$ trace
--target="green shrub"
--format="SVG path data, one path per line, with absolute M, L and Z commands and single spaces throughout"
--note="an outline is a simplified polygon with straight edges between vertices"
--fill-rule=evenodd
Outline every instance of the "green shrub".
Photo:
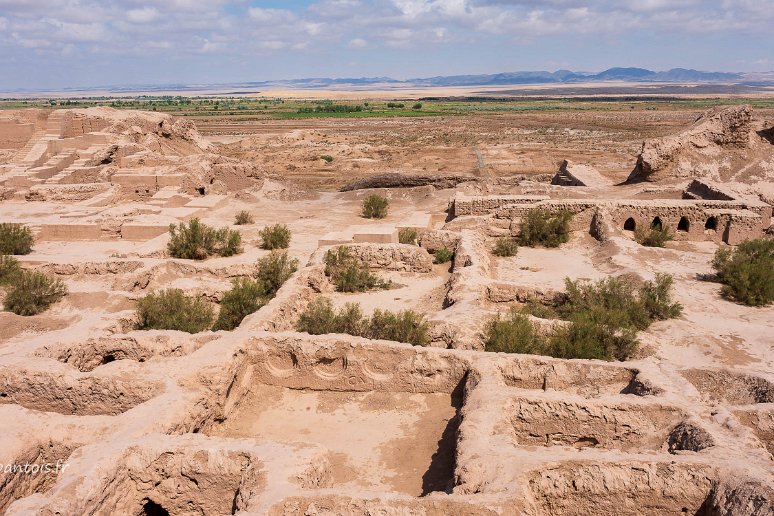
M 337 311 L 330 300 L 326 298 L 319 298 L 312 301 L 301 315 L 296 325 L 296 331 L 317 335 L 335 333 L 342 333 L 374 339 L 390 340 L 422 346 L 429 344 L 429 324 L 425 321 L 424 316 L 411 310 L 406 310 L 395 313 L 388 311 L 376 310 L 371 318 L 364 317 L 359 305 L 354 303 L 349 303 Z
M 509 257 L 516 256 L 518 249 L 518 245 L 515 239 L 508 237 L 501 237 L 496 240 L 495 246 L 492 251 L 493 254 L 500 257 Z
M 52 278 L 40 272 L 24 270 L 11 275 L 4 301 L 4 309 L 22 316 L 32 316 L 43 312 L 67 294 L 67 288 L 59 278 Z
M 542 303 L 534 301 L 529 301 L 523 305 L 520 311 L 522 314 L 531 315 L 538 318 L 547 319 L 556 319 L 560 317 L 557 311 L 553 306 L 548 306 Z
M 259 235 L 262 241 L 261 247 L 268 250 L 281 249 L 287 249 L 289 246 L 291 238 L 291 233 L 288 227 L 283 224 L 274 224 L 276 225 L 264 227 L 259 233 Z
M 137 330 L 176 330 L 193 334 L 207 330 L 212 325 L 213 317 L 213 308 L 201 299 L 187 296 L 179 289 L 168 289 L 155 293 L 151 293 L 138 300 L 137 309 Z
M 0 223 L 0 254 L 13 255 L 24 255 L 28 254 L 32 251 L 32 247 L 34 240 L 31 229 L 20 224 L 12 223 Z
M 421 110 L 422 108 L 422 103 L 416 102 L 412 107 L 412 109 L 417 110 Z
M 628 359 L 635 354 L 639 346 L 636 336 L 636 331 L 631 328 L 621 328 L 598 322 L 584 314 L 578 314 L 572 317 L 570 326 L 560 329 L 551 336 L 546 344 L 547 354 L 556 358 L 573 359 L 585 359 L 618 360 L 623 361 Z
M 485 334 L 485 350 L 543 354 L 558 358 L 571 359 L 575 358 L 613 360 L 627 360 L 638 350 L 637 331 L 648 327 L 652 320 L 673 318 L 680 315 L 682 307 L 672 301 L 673 278 L 666 274 L 657 274 L 655 281 L 646 281 L 639 288 L 632 282 L 622 278 L 610 278 L 596 282 L 565 280 L 567 292 L 565 300 L 555 308 L 528 302 L 519 312 L 512 310 L 510 317 L 505 319 L 499 316 L 487 322 Z M 542 337 L 535 331 L 525 314 L 531 314 L 544 318 L 553 318 L 557 315 L 571 323 L 560 328 L 548 337 Z
M 242 210 L 236 214 L 235 219 L 235 225 L 245 225 L 254 223 L 254 219 L 252 215 L 247 210 Z
M 231 290 L 225 293 L 221 301 L 218 317 L 213 328 L 214 331 L 223 330 L 230 331 L 239 326 L 245 317 L 255 312 L 267 303 L 270 298 L 267 296 L 265 286 L 262 282 L 249 278 L 238 278 L 233 281 Z
M 6 255 L 0 255 L 0 286 L 8 283 L 12 281 L 12 278 L 21 273 L 22 270 L 17 260 L 12 256 Z
M 418 235 L 416 229 L 412 228 L 404 228 L 400 228 L 398 237 L 401 244 L 408 244 L 412 245 L 416 244 Z
M 330 163 L 334 161 L 334 159 L 332 156 L 328 155 L 324 155 L 320 156 L 320 159 L 324 160 L 326 163 Z
M 169 228 L 170 234 L 170 240 L 168 244 L 168 251 L 172 257 L 186 259 L 203 260 L 213 255 L 217 255 L 225 257 L 241 253 L 241 237 L 240 232 L 226 228 L 215 229 L 204 224 L 197 218 L 193 218 L 186 224 L 182 222 L 176 227 L 173 223 Z
M 358 304 L 350 303 L 337 312 L 329 298 L 317 298 L 310 303 L 301 315 L 296 325 L 297 331 L 317 335 L 336 333 L 344 333 L 358 336 L 362 336 L 365 332 L 366 327 L 362 312 Z
M 764 306 L 774 302 L 774 240 L 757 239 L 743 242 L 735 250 L 719 249 L 715 254 L 712 265 L 717 274 L 717 279 L 724 284 L 721 291 L 725 297 L 750 306 Z
M 255 278 L 262 285 L 268 298 L 273 298 L 282 285 L 298 270 L 298 260 L 289 258 L 287 252 L 273 251 L 268 255 L 258 260 Z
M 449 262 L 453 259 L 454 253 L 449 249 L 444 247 L 435 251 L 434 256 L 434 262 L 437 264 L 441 264 Z
M 558 308 L 558 312 L 566 319 L 571 320 L 576 314 L 583 314 L 592 321 L 618 328 L 633 328 L 639 330 L 647 328 L 650 324 L 649 315 L 642 303 L 638 300 L 636 287 L 632 282 L 620 277 L 611 277 L 597 282 L 565 280 L 567 299 Z
M 527 316 L 512 309 L 510 314 L 506 317 L 499 315 L 487 322 L 484 332 L 485 346 L 485 351 L 527 354 L 542 354 L 544 345 L 542 339 Z
M 372 194 L 365 198 L 362 203 L 362 216 L 366 218 L 374 218 L 378 219 L 385 218 L 388 212 L 389 202 L 387 198 L 374 194 Z
M 340 246 L 336 248 L 328 250 L 324 258 L 325 268 L 325 273 L 332 281 L 337 291 L 342 292 L 363 292 L 374 289 L 385 289 L 390 287 L 390 283 L 382 280 L 377 276 L 369 271 L 368 267 L 360 263 L 358 259 L 352 255 L 346 246 Z
M 664 320 L 679 317 L 682 312 L 682 307 L 679 303 L 673 302 L 672 298 L 673 276 L 662 273 L 657 273 L 654 281 L 646 281 L 639 291 L 639 299 L 648 315 L 651 320 Z
M 664 247 L 665 243 L 673 239 L 673 234 L 665 227 L 656 226 L 648 229 L 637 228 L 634 233 L 635 240 L 641 245 L 649 247 Z
M 423 315 L 411 310 L 404 310 L 396 313 L 388 311 L 375 310 L 369 322 L 367 336 L 373 339 L 389 340 L 411 344 L 417 346 L 424 346 L 430 343 L 429 332 L 429 325 Z
M 570 223 L 572 219 L 572 213 L 565 211 L 560 211 L 554 214 L 545 209 L 538 208 L 528 211 L 522 221 L 518 241 L 520 245 L 532 247 L 538 246 L 549 247 L 557 247 L 563 243 L 569 242 L 570 232 Z

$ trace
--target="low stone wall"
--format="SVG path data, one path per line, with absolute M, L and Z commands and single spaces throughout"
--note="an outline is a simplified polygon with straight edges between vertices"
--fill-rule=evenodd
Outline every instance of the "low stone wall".
M 424 248 L 406 244 L 352 244 L 347 246 L 351 254 L 359 259 L 361 263 L 371 268 L 387 270 L 426 273 L 431 272 L 433 260 L 430 254 Z
M 444 248 L 451 250 L 455 250 L 460 241 L 460 237 L 459 233 L 443 230 L 430 230 L 422 233 L 419 238 L 419 246 L 430 252 L 434 252 Z
M 466 198 L 457 196 L 454 201 L 453 213 L 457 214 L 456 203 L 462 201 L 464 211 L 480 215 L 493 214 L 496 219 L 511 219 L 511 233 L 517 231 L 521 218 L 530 210 L 540 208 L 552 212 L 563 210 L 574 214 L 572 225 L 573 230 L 589 229 L 597 209 L 605 209 L 609 212 L 611 224 L 620 229 L 629 230 L 656 225 L 669 228 L 676 240 L 698 241 L 702 240 L 721 241 L 734 245 L 748 239 L 762 237 L 771 222 L 772 206 L 756 200 L 553 200 L 535 197 L 532 201 L 525 197 L 510 196 Z
M 683 199 L 693 199 L 716 200 L 728 201 L 735 200 L 735 197 L 728 193 L 721 190 L 719 186 L 709 183 L 704 180 L 694 179 L 689 184 L 683 192 Z
M 467 215 L 482 215 L 489 214 L 501 207 L 513 204 L 519 204 L 532 205 L 540 201 L 551 200 L 546 196 L 519 196 L 515 195 L 505 196 L 481 196 L 469 197 L 459 193 L 452 202 L 451 213 L 453 217 L 457 217 Z
M 94 223 L 92 224 L 49 224 L 41 226 L 41 230 L 37 237 L 38 240 L 62 240 L 69 241 L 74 240 L 99 240 L 102 235 L 101 225 Z

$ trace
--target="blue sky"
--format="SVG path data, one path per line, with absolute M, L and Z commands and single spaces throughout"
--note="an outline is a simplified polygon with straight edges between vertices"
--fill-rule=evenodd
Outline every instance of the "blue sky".
M 614 66 L 638 66 L 660 70 L 681 66 L 711 71 L 774 71 L 774 0 L 269 0 L 0 0 L 0 89 L 39 89 L 129 84 L 208 84 L 290 78 L 384 76 L 403 78 L 526 70 L 556 70 L 597 71 Z

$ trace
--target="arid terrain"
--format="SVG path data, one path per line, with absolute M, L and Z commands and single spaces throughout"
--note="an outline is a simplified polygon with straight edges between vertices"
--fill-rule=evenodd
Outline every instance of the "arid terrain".
M 35 234 L 31 253 L 15 256 L 22 268 L 62 280 L 68 293 L 41 314 L 26 316 L 0 310 L 0 512 L 7 514 L 254 515 L 533 515 L 615 514 L 774 515 L 774 310 L 769 306 L 748 306 L 723 297 L 711 265 L 717 249 L 733 249 L 748 239 L 771 239 L 774 192 L 774 105 L 761 98 L 544 100 L 428 99 L 431 95 L 277 100 L 222 100 L 217 113 L 211 100 L 163 100 L 170 110 L 150 105 L 16 105 L 0 110 L 0 223 L 23 224 Z M 486 350 L 487 324 L 532 303 L 551 306 L 566 295 L 566 281 L 626 278 L 641 286 L 663 274 L 671 274 L 679 316 L 657 319 L 635 333 L 639 346 L 623 360 L 573 359 Z M 287 252 L 298 268 L 276 292 L 231 331 L 139 330 L 138 299 L 172 287 L 218 311 L 236 280 L 256 274 L 257 263 L 270 255 L 262 229 L 284 223 L 292 235 Z M 366 318 L 383 310 L 413 310 L 428 324 L 425 346 L 343 333 L 298 331 L 302 314 L 324 297 L 337 309 L 357 302 Z M 170 257 L 170 226 L 195 220 L 240 232 L 242 252 L 198 260 Z M 569 240 L 556 247 L 521 245 L 513 257 L 492 254 L 499 239 L 516 237 L 531 209 L 571 214 Z M 342 293 L 330 275 L 326 253 L 342 246 L 389 287 Z M 673 238 L 660 248 L 638 244 L 637 228 L 669 229 Z M 371 194 L 390 200 L 385 218 L 363 218 L 362 203 Z M 537 313 L 527 319 L 547 334 L 570 323 Z M 13 471 L 17 464 L 62 464 L 56 472 Z M 235 226 L 235 216 L 245 210 L 253 221 Z M 454 258 L 437 264 L 442 249 Z M 407 229 L 418 237 L 400 244 Z M 406 106 L 388 108 L 395 97 Z

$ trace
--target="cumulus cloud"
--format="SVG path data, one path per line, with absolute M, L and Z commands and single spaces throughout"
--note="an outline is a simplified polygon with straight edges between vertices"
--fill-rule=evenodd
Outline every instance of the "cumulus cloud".
M 293 54 L 321 55 L 327 49 L 329 55 L 353 50 L 377 53 L 382 49 L 415 49 L 423 52 L 453 44 L 477 45 L 496 40 L 507 46 L 525 44 L 547 38 L 579 36 L 608 45 L 609 38 L 627 38 L 634 30 L 656 39 L 688 35 L 692 38 L 709 38 L 717 35 L 768 40 L 774 16 L 771 0 L 316 0 L 299 8 L 273 1 L 273 8 L 253 0 L 0 0 L 0 55 L 11 56 L 31 48 L 41 61 L 60 57 L 65 48 L 72 58 L 105 57 L 129 55 L 141 58 L 158 53 L 170 58 L 198 58 L 206 54 L 245 63 L 266 56 Z

